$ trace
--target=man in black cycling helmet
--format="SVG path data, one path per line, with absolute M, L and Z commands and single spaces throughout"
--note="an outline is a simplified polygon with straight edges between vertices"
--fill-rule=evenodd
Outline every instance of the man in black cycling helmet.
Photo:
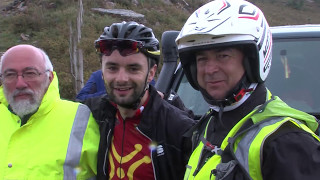
M 160 56 L 159 45 L 159 41 L 155 37 L 151 29 L 142 25 L 140 25 L 135 22 L 130 22 L 126 23 L 124 22 L 122 23 L 114 23 L 109 27 L 105 27 L 104 32 L 95 42 L 95 46 L 98 52 L 101 54 L 102 68 L 104 74 L 111 72 L 112 71 L 104 71 L 107 68 L 115 68 L 115 66 L 107 66 L 103 63 L 106 58 L 108 63 L 111 57 L 116 61 L 111 54 L 117 54 L 120 59 L 133 57 L 137 56 L 136 60 L 137 59 L 144 59 L 145 56 L 148 60 L 143 63 L 147 63 L 148 68 L 144 70 L 149 73 L 144 75 L 144 83 L 142 87 L 137 84 L 132 97 L 126 100 L 120 100 L 111 89 L 114 84 L 107 79 L 112 75 L 105 76 L 107 92 L 109 95 L 109 99 L 117 104 L 119 104 L 123 107 L 135 109 L 139 106 L 141 99 L 144 95 L 145 91 L 149 88 L 149 83 L 153 78 L 155 74 L 159 60 Z M 138 68 L 136 67 L 129 67 L 132 68 Z M 111 84 L 107 83 L 110 82 Z
M 104 28 L 104 32 L 95 42 L 95 46 L 98 52 L 101 56 L 102 69 L 107 95 L 87 100 L 86 103 L 92 111 L 95 118 L 100 126 L 101 137 L 98 158 L 98 179 L 142 179 L 146 180 L 151 179 L 182 179 L 184 174 L 186 164 L 191 151 L 191 140 L 182 135 L 194 124 L 193 120 L 189 118 L 187 113 L 171 105 L 160 97 L 157 91 L 154 87 L 149 85 L 156 72 L 160 55 L 159 46 L 159 42 L 155 37 L 151 29 L 141 24 L 134 22 L 123 22 L 121 23 L 114 23 L 110 26 Z

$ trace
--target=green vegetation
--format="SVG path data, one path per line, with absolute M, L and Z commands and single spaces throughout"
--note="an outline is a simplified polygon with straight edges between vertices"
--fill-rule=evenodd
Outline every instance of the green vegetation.
M 8 48 L 14 45 L 23 43 L 28 44 L 32 44 L 45 50 L 53 62 L 54 68 L 59 77 L 60 85 L 60 92 L 62 97 L 68 99 L 74 99 L 76 93 L 73 87 L 73 77 L 70 69 L 69 38 L 70 30 L 69 25 L 72 24 L 75 28 L 78 11 L 78 1 L 62 0 L 35 0 L 31 1 L 26 1 L 27 8 L 21 12 L 16 9 L 8 12 L 2 11 L 0 21 L 0 52 L 4 52 Z M 145 15 L 145 19 L 140 22 L 154 29 L 156 36 L 160 39 L 163 32 L 167 30 L 180 30 L 186 20 L 194 10 L 204 4 L 207 0 L 171 0 L 172 4 L 167 4 L 160 0 L 137 0 L 138 4 L 134 5 L 131 0 L 114 0 L 114 9 L 129 9 L 141 14 Z M 128 21 L 133 19 L 108 15 L 103 15 L 93 12 L 90 8 L 109 8 L 105 0 L 91 0 L 89 1 L 83 1 L 84 9 L 82 32 L 81 40 L 78 47 L 82 49 L 84 53 L 84 82 L 86 82 L 92 72 L 100 68 L 100 64 L 98 56 L 95 51 L 93 43 L 99 36 L 102 32 L 104 27 L 109 25 L 115 22 Z M 320 23 L 319 4 L 319 0 L 313 0 L 317 5 L 312 6 L 301 0 L 248 0 L 261 8 L 272 26 L 276 25 L 297 24 Z M 1 0 L 0 6 L 7 5 L 14 0 Z M 30 40 L 21 40 L 21 34 L 27 36 Z
M 302 9 L 304 5 L 304 0 L 289 0 L 288 2 L 288 6 L 289 6 L 295 9 Z

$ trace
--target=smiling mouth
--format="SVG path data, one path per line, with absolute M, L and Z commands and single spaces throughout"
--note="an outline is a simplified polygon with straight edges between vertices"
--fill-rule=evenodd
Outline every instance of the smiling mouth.
M 15 100 L 17 97 L 18 99 L 23 98 L 27 98 L 33 95 L 30 94 L 18 94 L 14 96 Z
M 213 81 L 207 82 L 205 83 L 212 84 L 217 84 L 223 82 L 223 80 L 216 80 L 218 81 Z
M 133 88 L 114 88 L 115 90 L 120 91 L 126 91 L 131 89 Z
M 129 94 L 133 88 L 131 87 L 120 87 L 122 88 L 117 87 L 119 88 L 114 88 L 114 93 L 117 94 L 117 95 L 123 97 L 121 96 L 125 96 L 129 95 Z

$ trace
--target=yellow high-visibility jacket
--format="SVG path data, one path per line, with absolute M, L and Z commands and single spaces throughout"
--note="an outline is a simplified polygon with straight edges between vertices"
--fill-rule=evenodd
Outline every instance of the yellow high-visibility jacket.
M 267 92 L 267 99 L 270 101 L 262 106 L 259 106 L 237 123 L 226 136 L 221 145 L 221 150 L 225 150 L 230 141 L 234 141 L 234 146 L 233 150 L 235 156 L 244 169 L 253 180 L 262 180 L 262 174 L 260 166 L 262 158 L 261 155 L 264 141 L 274 133 L 279 128 L 286 123 L 291 123 L 313 136 L 316 140 L 320 141 L 319 137 L 314 132 L 317 128 L 318 124 L 315 117 L 303 112 L 294 109 L 290 107 L 277 97 L 271 100 L 271 93 Z M 212 180 L 216 179 L 216 176 L 212 173 L 214 169 L 217 169 L 218 165 L 221 165 L 221 155 L 216 153 L 206 161 L 202 168 L 197 170 L 198 163 L 205 145 L 200 141 L 198 145 L 194 150 L 189 160 L 184 179 L 193 180 L 211 179 Z M 252 128 L 248 131 L 238 136 L 235 136 L 244 123 L 250 118 L 256 126 Z M 206 134 L 211 117 L 208 122 L 203 135 L 199 135 L 206 138 Z
M 93 117 L 88 107 L 82 104 L 60 99 L 58 84 L 58 78 L 54 72 L 54 78 L 42 100 L 41 104 L 38 110 L 28 119 L 27 123 L 21 126 L 21 119 L 17 116 L 8 110 L 8 104 L 4 98 L 2 87 L 0 87 L 0 122 L 0 179 L 29 179 L 33 180 L 42 179 L 51 180 L 63 179 L 67 180 L 72 179 L 95 179 L 97 162 L 97 154 L 100 136 L 98 126 Z

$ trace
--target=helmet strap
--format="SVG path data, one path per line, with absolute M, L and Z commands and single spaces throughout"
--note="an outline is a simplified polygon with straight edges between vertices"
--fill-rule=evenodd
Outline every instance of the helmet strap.
M 243 61 L 243 65 L 247 76 L 249 82 L 256 82 L 254 79 L 254 74 L 253 76 L 252 68 L 250 64 L 250 60 L 249 57 L 245 57 Z
M 149 57 L 147 57 L 148 67 L 148 69 L 147 74 L 145 79 L 144 88 L 140 95 L 135 101 L 135 102 L 130 105 L 127 105 L 123 107 L 126 108 L 135 110 L 138 109 L 138 108 L 145 93 L 149 88 L 148 78 L 149 72 L 151 68 L 150 66 L 151 62 L 149 61 L 151 61 Z

